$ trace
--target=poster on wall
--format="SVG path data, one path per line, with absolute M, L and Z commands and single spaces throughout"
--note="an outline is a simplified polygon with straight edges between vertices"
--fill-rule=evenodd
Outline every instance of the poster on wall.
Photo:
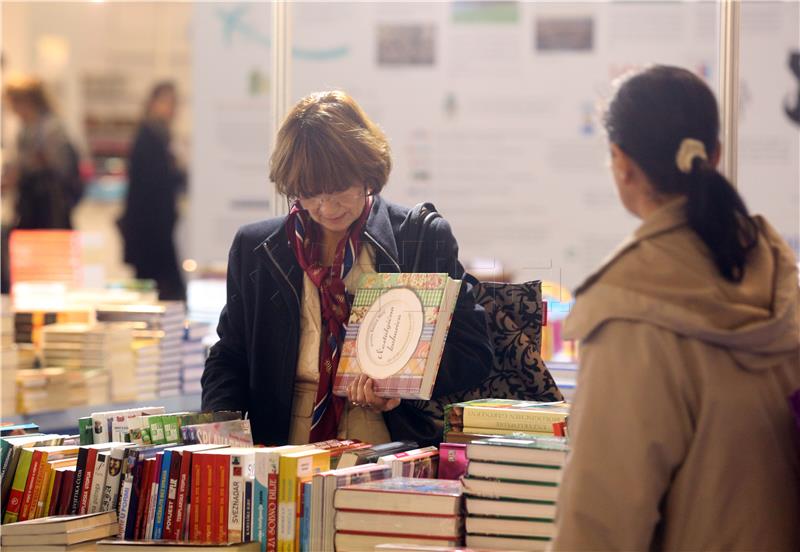
M 346 89 L 385 131 L 392 147 L 393 170 L 383 196 L 406 206 L 429 200 L 447 218 L 460 245 L 460 258 L 476 273 L 519 281 L 539 278 L 574 287 L 638 224 L 620 205 L 607 168 L 607 146 L 599 116 L 614 79 L 634 67 L 654 62 L 687 66 L 717 90 L 718 31 L 716 6 L 708 3 L 555 3 L 455 1 L 422 3 L 293 3 L 291 91 L 294 101 L 317 90 Z M 195 158 L 211 172 L 194 215 L 201 218 L 203 249 L 211 256 L 224 255 L 234 227 L 269 209 L 267 182 L 268 114 L 266 96 L 254 98 L 244 86 L 255 63 L 266 74 L 268 40 L 257 40 L 269 26 L 266 6 L 239 6 L 233 32 L 223 24 L 218 6 L 202 4 L 196 8 L 201 23 L 195 33 L 197 62 L 198 117 L 204 117 L 210 138 L 198 127 L 198 139 L 207 141 Z M 784 157 L 774 157 L 775 193 L 763 198 L 745 185 L 744 192 L 767 215 L 775 214 L 785 235 L 791 233 L 792 214 L 782 198 L 798 180 L 796 133 L 758 124 L 761 110 L 783 101 L 791 82 L 788 75 L 768 98 L 761 97 L 770 85 L 756 75 L 751 86 L 753 98 L 742 124 L 741 140 L 773 140 Z M 797 31 L 781 24 L 771 40 L 797 43 Z M 797 10 L 797 5 L 772 4 L 772 9 Z M 235 147 L 251 131 L 248 147 Z M 755 180 L 744 166 L 739 175 Z M 236 135 L 225 139 L 225 127 Z
M 192 35 L 193 39 L 193 92 L 194 136 L 192 146 L 192 187 L 189 223 L 189 256 L 202 265 L 224 261 L 236 231 L 242 225 L 268 217 L 273 213 L 271 188 L 268 179 L 268 158 L 271 146 L 270 79 L 270 36 L 271 6 L 267 3 L 196 3 L 193 7 Z

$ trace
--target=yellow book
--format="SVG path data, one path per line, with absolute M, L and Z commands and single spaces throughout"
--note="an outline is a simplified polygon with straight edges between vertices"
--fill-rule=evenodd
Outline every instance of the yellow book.
M 551 433 L 553 423 L 562 422 L 569 416 L 569 406 L 565 404 L 543 404 L 530 401 L 502 401 L 487 399 L 463 403 L 463 427 L 521 431 L 522 432 Z
M 13 477 L 13 481 L 10 492 L 5 505 L 5 511 L 3 519 L 3 524 L 13 523 L 18 521 L 25 489 L 33 455 L 33 451 L 30 449 L 23 448 L 20 453 L 18 464 Z M 10 476 L 10 473 L 5 476 Z
M 47 489 L 47 493 L 44 504 L 43 509 L 43 513 L 42 517 L 46 517 L 50 511 L 50 507 L 53 496 L 54 486 L 55 481 L 56 477 L 56 470 L 52 464 L 49 464 L 50 474 Z
M 298 513 L 301 509 L 298 503 L 301 495 L 299 490 L 302 483 L 311 479 L 313 475 L 329 469 L 330 461 L 330 452 L 325 450 L 313 449 L 281 455 L 279 466 L 278 534 L 278 552 L 296 552 L 299 548 L 299 532 Z
M 36 506 L 33 514 L 32 519 L 43 517 L 47 511 L 45 508 L 49 506 L 50 496 L 52 492 L 55 471 L 49 463 L 45 462 L 43 469 L 43 476 L 41 490 L 37 498 L 35 496 Z

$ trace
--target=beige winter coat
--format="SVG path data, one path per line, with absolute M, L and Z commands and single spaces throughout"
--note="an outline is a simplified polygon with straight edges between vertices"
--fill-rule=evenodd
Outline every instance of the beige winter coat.
M 567 322 L 566 334 L 583 341 L 577 392 L 569 424 L 571 451 L 558 499 L 556 550 L 800 550 L 800 440 L 790 415 L 787 397 L 800 386 L 800 298 L 796 262 L 790 249 L 762 218 L 755 218 L 762 234 L 740 285 L 720 277 L 704 245 L 686 224 L 682 199 L 658 209 L 578 291 L 576 305 Z

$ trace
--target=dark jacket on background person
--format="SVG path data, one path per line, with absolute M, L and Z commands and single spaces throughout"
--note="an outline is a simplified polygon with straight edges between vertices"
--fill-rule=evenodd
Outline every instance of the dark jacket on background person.
M 124 243 L 124 260 L 135 268 L 137 278 L 147 278 L 157 281 L 160 299 L 184 299 L 185 291 L 173 239 L 173 234 L 177 219 L 177 196 L 185 184 L 185 175 L 176 165 L 169 147 L 170 137 L 167 127 L 153 121 L 145 121 L 139 129 L 130 152 L 128 167 L 128 191 L 125 211 L 119 223 Z
M 251 421 L 254 441 L 263 444 L 284 444 L 288 439 L 299 346 L 301 297 L 304 273 L 288 244 L 284 216 L 244 226 L 238 231 L 229 254 L 227 281 L 227 303 L 221 314 L 218 329 L 220 341 L 212 347 L 202 379 L 202 410 L 239 410 L 247 412 Z M 465 278 L 453 317 L 433 393 L 436 397 L 476 386 L 488 375 L 493 356 L 483 309 L 474 303 L 470 285 Z M 388 202 L 376 196 L 362 236 L 363 243 L 371 244 L 375 251 L 375 271 L 380 272 L 409 272 L 413 265 L 418 243 L 418 212 Z M 421 251 L 419 272 L 447 272 L 452 278 L 461 279 L 466 275 L 458 259 L 458 246 L 447 222 L 439 217 L 428 230 Z M 405 401 L 383 416 L 392 439 L 414 439 L 422 445 L 442 441 L 441 427 L 416 407 L 413 401 Z

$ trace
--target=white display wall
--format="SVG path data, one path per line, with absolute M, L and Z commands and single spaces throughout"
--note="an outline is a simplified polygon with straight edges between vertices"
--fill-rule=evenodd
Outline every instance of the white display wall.
M 532 3 L 508 2 L 364 3 L 293 3 L 292 93 L 295 100 L 316 90 L 338 88 L 348 90 L 386 131 L 392 146 L 395 166 L 384 196 L 407 205 L 431 200 L 452 224 L 466 262 L 483 269 L 499 264 L 515 281 L 537 277 L 573 286 L 637 225 L 619 205 L 606 166 L 606 145 L 596 116 L 612 80 L 631 66 L 651 62 L 683 65 L 699 73 L 716 89 L 718 48 L 717 7 L 714 3 Z M 269 103 L 270 9 L 266 4 L 196 4 L 194 11 L 194 130 L 191 255 L 200 261 L 223 260 L 237 226 L 271 214 L 267 162 L 271 143 Z M 789 50 L 798 48 L 797 3 L 763 3 L 743 10 L 742 60 L 743 102 L 739 180 L 753 209 L 766 213 L 789 239 L 797 244 L 798 130 L 783 113 L 782 105 L 797 91 L 785 63 Z

